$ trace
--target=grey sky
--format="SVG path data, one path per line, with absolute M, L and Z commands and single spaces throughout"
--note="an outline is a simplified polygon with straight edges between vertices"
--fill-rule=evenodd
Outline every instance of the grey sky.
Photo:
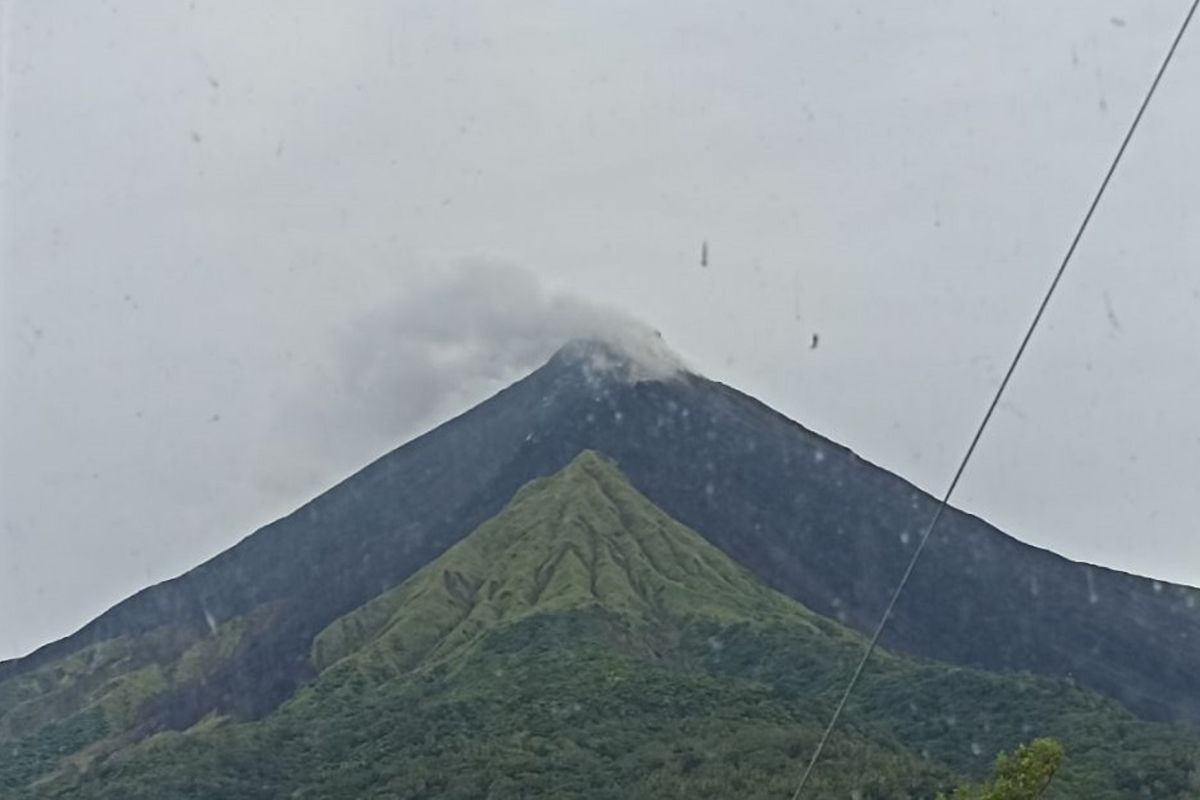
M 71 631 L 134 590 L 185 571 L 427 426 L 485 396 L 546 356 L 558 337 L 614 318 L 601 305 L 650 323 L 699 371 L 732 384 L 934 492 L 942 489 L 1184 10 L 1184 2 L 847 2 L 319 3 L 8 0 L 3 7 L 2 359 L 0 433 L 0 657 L 17 655 Z M 1200 585 L 1200 541 L 1194 520 L 1200 489 L 1200 352 L 1200 31 L 1191 31 L 956 501 L 1025 540 L 1080 559 Z M 700 241 L 709 241 L 709 267 L 699 266 Z

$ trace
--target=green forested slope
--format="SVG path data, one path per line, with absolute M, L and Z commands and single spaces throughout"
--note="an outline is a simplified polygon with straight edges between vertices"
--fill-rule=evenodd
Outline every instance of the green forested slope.
M 561 473 L 523 488 L 503 512 L 406 582 L 330 625 L 314 642 L 312 658 L 321 675 L 275 713 L 252 724 L 212 718 L 184 733 L 160 733 L 128 747 L 123 739 L 102 739 L 87 770 L 51 756 L 32 766 L 0 755 L 0 771 L 14 787 L 40 773 L 40 782 L 8 796 L 104 798 L 331 797 L 787 797 L 861 648 L 861 638 L 761 585 L 702 538 L 669 518 L 630 487 L 612 463 L 586 452 Z M 879 653 L 818 773 L 813 795 L 871 798 L 925 797 L 988 771 L 997 752 L 1039 736 L 1053 736 L 1066 745 L 1066 765 L 1047 798 L 1182 798 L 1200 795 L 1200 739 L 1190 730 L 1140 722 L 1113 703 L 1064 683 L 1021 675 L 996 675 Z M 42 746 L 71 751 L 77 741 Z
M 137 636 L 124 636 L 103 641 L 32 671 L 0 682 L 0 796 L 62 766 L 69 770 L 83 768 L 94 758 L 138 740 L 145 733 L 163 727 L 171 715 L 171 702 L 208 683 L 222 670 L 228 668 L 232 656 L 252 633 L 278 623 L 272 606 L 264 606 L 248 616 L 235 618 L 202 631 L 182 626 L 164 626 Z

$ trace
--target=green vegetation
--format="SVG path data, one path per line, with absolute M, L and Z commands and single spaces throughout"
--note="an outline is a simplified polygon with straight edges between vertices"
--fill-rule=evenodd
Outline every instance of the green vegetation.
M 138 735 L 146 709 L 175 689 L 202 682 L 235 653 L 251 620 L 239 617 L 213 629 L 208 637 L 164 627 L 134 639 L 123 637 L 103 641 L 28 673 L 0 683 L 0 791 L 14 789 L 62 768 L 70 772 L 86 767 L 94 756 L 120 748 Z M 253 621 L 261 623 L 266 614 L 255 614 Z
M 696 534 L 667 517 L 628 485 L 612 463 L 586 452 L 559 475 L 526 486 L 502 513 L 404 583 L 333 623 L 313 643 L 312 658 L 321 674 L 274 713 L 256 723 L 210 718 L 186 732 L 163 732 L 68 769 L 54 759 L 108 734 L 106 728 L 57 733 L 63 742 L 24 745 L 20 768 L 9 771 L 7 797 L 102 798 L 527 798 L 788 797 L 861 648 L 861 638 L 764 587 Z M 969 781 L 984 780 L 996 756 L 1036 737 L 1053 736 L 1071 753 L 1044 796 L 1048 799 L 1189 798 L 1200 791 L 1200 739 L 1194 731 L 1140 722 L 1115 704 L 1066 683 L 1023 675 L 997 675 L 882 653 L 875 659 L 813 779 L 813 797 L 930 798 Z M 999 760 L 991 782 L 959 788 L 954 800 L 1016 800 L 1027 776 L 1043 775 L 1053 753 L 1038 741 Z M 234 651 L 234 632 L 207 638 L 205 647 L 160 672 L 164 681 L 202 674 Z M 99 723 L 127 722 L 131 702 L 111 702 Z M 153 672 L 145 672 L 133 683 L 154 688 Z
M 774 658 L 798 654 L 776 652 L 768 635 L 738 678 L 714 667 L 710 655 L 745 645 L 747 627 L 696 626 L 658 659 L 643 656 L 636 632 L 624 618 L 594 606 L 588 609 L 533 615 L 487 634 L 457 666 L 418 670 L 402 680 L 374 681 L 352 660 L 335 665 L 276 714 L 259 723 L 219 725 L 202 731 L 159 735 L 117 758 L 97 764 L 80 778 L 42 787 L 36 796 L 81 798 L 350 797 L 551 797 L 608 798 L 676 796 L 786 798 L 818 736 L 835 691 L 819 696 L 798 692 L 769 678 Z M 967 683 L 939 701 L 961 713 L 958 728 L 915 742 L 888 732 L 897 718 L 876 718 L 857 708 L 833 741 L 813 783 L 815 796 L 857 796 L 865 798 L 928 798 L 961 782 L 963 775 L 983 775 L 991 758 L 972 754 L 968 741 L 987 716 L 970 711 L 975 685 Z M 1186 774 L 1164 769 L 1147 782 L 1121 787 L 1119 771 L 1105 762 L 1121 744 L 1104 747 L 1104 726 L 1095 740 L 1074 735 L 1076 757 L 1065 766 L 1047 798 L 1190 797 Z M 951 764 L 920 752 L 927 744 L 960 751 Z M 1135 739 L 1129 756 L 1151 760 L 1157 751 Z M 1169 753 L 1175 745 L 1165 736 L 1156 744 Z M 1019 708 L 1006 727 L 1019 729 Z
M 0 793 L 14 792 L 31 783 L 38 777 L 55 769 L 64 758 L 99 740 L 109 732 L 109 726 L 101 709 L 93 707 L 62 720 L 50 723 L 41 727 L 30 736 L 16 738 L 4 743 L 0 756 Z
M 1063 749 L 1060 743 L 1052 739 L 1043 738 L 1026 745 L 1021 745 L 1012 756 L 1003 753 L 998 757 L 992 778 L 983 784 L 959 787 L 954 793 L 953 800 L 1037 800 L 1045 796 L 1062 763 Z M 939 800 L 945 800 L 945 796 L 939 796 Z
M 680 793 L 703 797 L 779 797 L 797 777 L 796 767 L 815 743 L 820 723 L 813 703 L 791 706 L 755 680 L 727 680 L 685 666 L 687 653 L 711 647 L 699 629 L 676 655 L 653 661 L 633 654 L 632 632 L 626 619 L 594 606 L 588 609 L 534 615 L 486 635 L 455 669 L 422 670 L 405 681 L 372 682 L 354 662 L 339 663 L 275 715 L 260 723 L 222 726 L 204 732 L 156 736 L 121 759 L 97 765 L 79 780 L 42 788 L 40 796 L 114 798 L 285 797 L 658 797 Z M 836 737 L 820 788 L 845 794 L 857 788 L 864 798 L 928 797 L 955 782 L 949 769 L 921 761 L 893 743 L 853 733 Z
M 765 587 L 700 536 L 671 519 L 634 490 L 613 465 L 587 451 L 555 477 L 534 482 L 520 490 L 506 509 L 407 581 L 337 621 L 315 639 L 312 659 L 321 670 L 350 655 L 365 667 L 403 672 L 420 663 L 450 662 L 483 633 L 533 614 L 602 606 L 648 630 L 694 618 L 716 621 L 752 621 L 757 624 L 788 623 L 809 634 L 820 630 L 846 648 L 858 648 L 858 638 Z

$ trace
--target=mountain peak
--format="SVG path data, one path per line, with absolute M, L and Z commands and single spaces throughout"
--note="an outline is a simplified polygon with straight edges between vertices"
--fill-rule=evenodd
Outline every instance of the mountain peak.
M 559 349 L 552 360 L 581 367 L 590 378 L 616 377 L 626 382 L 663 381 L 681 377 L 691 372 L 681 357 L 668 346 L 660 332 L 636 324 L 625 328 L 605 332 L 596 336 L 572 339 Z
M 318 670 L 356 652 L 372 663 L 384 663 L 399 671 L 448 658 L 496 626 L 533 614 L 600 606 L 640 625 L 699 617 L 729 621 L 781 619 L 810 622 L 805 610 L 765 587 L 699 535 L 668 516 L 637 491 L 609 458 L 586 449 L 556 475 L 531 482 L 519 491 L 505 509 L 401 585 L 334 623 L 315 639 L 313 654 Z

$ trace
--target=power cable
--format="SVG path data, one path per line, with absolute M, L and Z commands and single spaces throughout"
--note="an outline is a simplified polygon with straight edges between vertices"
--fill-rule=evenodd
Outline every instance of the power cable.
M 1193 1 L 1183 21 L 1077 230 L 989 405 L 934 514 L 924 531 L 914 552 L 832 716 L 824 731 L 791 799 L 799 800 L 849 699 L 853 692 L 890 618 L 898 599 L 906 586 L 930 538 L 942 516 L 1000 400 L 1052 298 L 1081 239 L 1130 142 L 1198 7 L 1200 0 Z

